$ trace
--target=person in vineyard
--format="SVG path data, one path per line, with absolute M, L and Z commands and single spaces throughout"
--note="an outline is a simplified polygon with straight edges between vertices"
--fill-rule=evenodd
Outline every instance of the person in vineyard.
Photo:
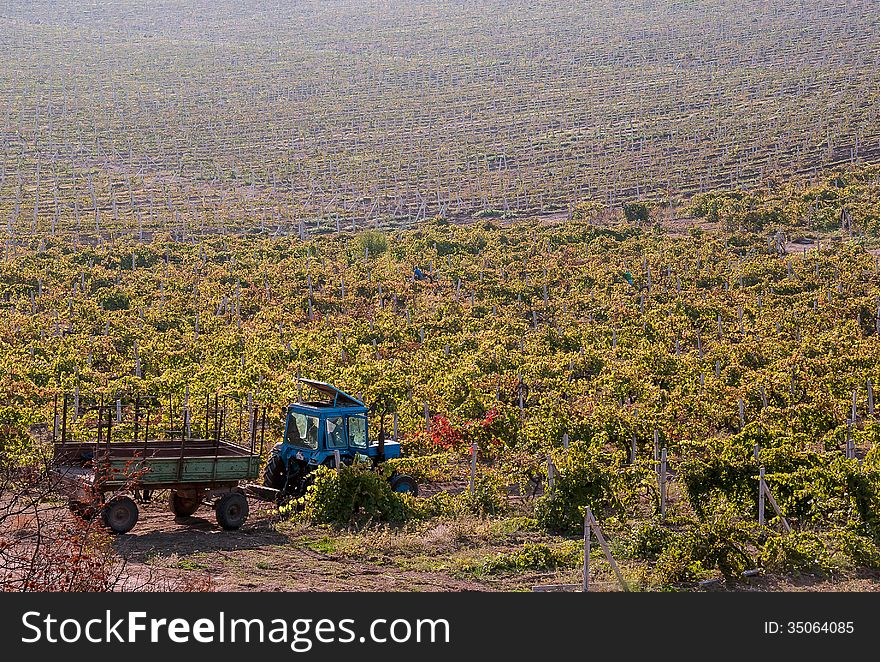
M 426 274 L 417 266 L 413 270 L 414 279 L 420 281 L 428 281 L 432 283 L 434 282 L 434 277 L 430 273 Z

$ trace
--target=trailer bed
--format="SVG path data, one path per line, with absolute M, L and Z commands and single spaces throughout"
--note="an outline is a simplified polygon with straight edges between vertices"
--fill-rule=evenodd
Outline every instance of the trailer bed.
M 191 488 L 213 488 L 255 479 L 259 476 L 261 457 L 247 448 L 223 441 L 187 439 L 150 441 L 146 443 L 122 442 L 106 444 L 88 443 L 56 444 L 54 476 L 65 483 L 72 483 L 78 487 L 109 491 L 123 487 L 158 489 Z

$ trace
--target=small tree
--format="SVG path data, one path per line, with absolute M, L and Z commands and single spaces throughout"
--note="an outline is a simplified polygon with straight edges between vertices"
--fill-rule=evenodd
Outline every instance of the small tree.
M 629 223 L 648 223 L 650 215 L 648 205 L 642 202 L 631 202 L 623 204 L 623 210 L 624 216 Z

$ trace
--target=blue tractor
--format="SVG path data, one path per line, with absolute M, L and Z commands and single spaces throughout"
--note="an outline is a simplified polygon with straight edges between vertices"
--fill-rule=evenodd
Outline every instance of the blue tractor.
M 384 439 L 384 431 L 376 440 L 370 441 L 368 408 L 364 403 L 327 383 L 305 379 L 298 380 L 317 393 L 315 399 L 293 403 L 287 407 L 283 441 L 277 444 L 272 450 L 263 474 L 263 486 L 277 490 L 278 499 L 302 496 L 311 481 L 311 473 L 319 466 L 336 467 L 337 457 L 339 462 L 350 465 L 357 459 L 372 460 L 375 466 L 388 459 L 400 457 L 400 445 L 396 441 Z M 392 490 L 418 495 L 418 485 L 412 477 L 394 471 L 389 478 Z

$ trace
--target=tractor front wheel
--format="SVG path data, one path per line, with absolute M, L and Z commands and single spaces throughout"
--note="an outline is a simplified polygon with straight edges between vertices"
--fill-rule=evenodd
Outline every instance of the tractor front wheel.
M 218 522 L 223 529 L 230 530 L 234 530 L 240 528 L 247 518 L 249 513 L 249 508 L 247 500 L 242 494 L 235 492 L 230 492 L 221 496 L 216 505 L 216 517 Z
M 413 496 L 418 496 L 418 485 L 414 478 L 404 474 L 398 474 L 393 476 L 390 482 L 391 487 L 394 492 L 411 494 Z
M 103 520 L 107 527 L 116 533 L 126 533 L 132 529 L 137 524 L 139 513 L 137 506 L 133 500 L 129 497 L 121 496 L 113 499 L 105 505 L 102 511 Z

